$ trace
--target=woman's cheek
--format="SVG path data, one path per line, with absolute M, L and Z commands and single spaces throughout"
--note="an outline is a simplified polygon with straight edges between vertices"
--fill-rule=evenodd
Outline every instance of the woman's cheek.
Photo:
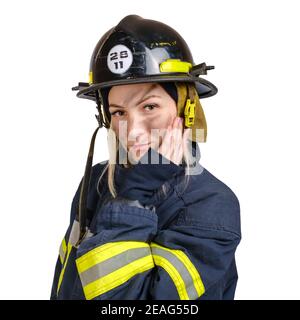
M 160 114 L 156 113 L 158 114 L 151 116 L 149 120 L 151 123 L 151 127 L 154 129 L 163 129 L 167 127 L 169 119 L 169 115 L 165 116 L 164 114 Z

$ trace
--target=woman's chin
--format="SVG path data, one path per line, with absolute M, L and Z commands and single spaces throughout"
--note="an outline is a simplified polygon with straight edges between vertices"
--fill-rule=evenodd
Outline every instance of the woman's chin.
M 134 163 L 135 162 L 138 162 L 141 157 L 145 154 L 146 154 L 150 146 L 149 145 L 141 148 L 136 149 L 132 148 L 129 151 L 129 159 L 132 159 Z

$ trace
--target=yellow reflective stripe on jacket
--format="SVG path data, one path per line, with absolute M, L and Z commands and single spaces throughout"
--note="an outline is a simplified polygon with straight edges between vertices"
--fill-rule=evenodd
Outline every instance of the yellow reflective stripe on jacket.
M 84 293 L 87 300 L 93 299 L 97 296 L 105 293 L 121 285 L 134 276 L 154 267 L 154 264 L 149 244 L 143 242 L 129 241 L 122 241 L 120 242 L 106 243 L 86 253 L 76 260 L 77 267 L 83 288 Z
M 63 239 L 60 246 L 59 251 L 59 255 L 61 263 L 62 264 L 63 264 L 66 254 L 67 247 L 66 242 L 64 237 Z
M 179 250 L 171 249 L 164 247 L 152 242 L 150 245 L 155 265 L 161 266 L 170 276 L 177 290 L 180 300 L 190 300 L 196 299 L 202 295 L 205 291 L 205 289 L 200 275 L 195 267 L 187 255 L 183 251 Z
M 57 294 L 59 290 L 60 289 L 60 285 L 61 285 L 65 270 L 68 260 L 69 256 L 71 252 L 72 246 L 70 243 L 68 243 L 67 248 L 67 255 L 61 271 L 60 276 L 58 281 L 57 290 Z

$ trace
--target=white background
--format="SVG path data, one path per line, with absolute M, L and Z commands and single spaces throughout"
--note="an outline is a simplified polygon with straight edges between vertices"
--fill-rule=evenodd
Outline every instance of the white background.
M 91 136 L 97 125 L 95 117 L 96 110 L 94 102 L 77 98 L 71 88 L 80 81 L 87 82 L 90 59 L 94 47 L 103 34 L 128 14 L 137 14 L 145 18 L 161 21 L 171 26 L 180 33 L 189 45 L 196 63 L 205 62 L 216 67 L 205 76 L 220 89 L 217 95 L 202 101 L 208 124 L 207 144 L 200 143 L 201 157 L 200 163 L 235 192 L 240 200 L 243 238 L 236 252 L 239 279 L 235 299 L 299 299 L 300 276 L 299 235 L 300 222 L 299 187 L 299 56 L 299 1 L 293 1 L 176 1 L 27 1 L 1 1 L 0 15 L 1 55 L 0 63 L 1 113 L 0 121 L 1 139 L 1 203 L 0 299 L 49 299 L 58 248 L 68 225 L 71 202 L 83 173 Z M 94 164 L 108 158 L 106 142 L 106 129 L 100 129 L 97 139 Z

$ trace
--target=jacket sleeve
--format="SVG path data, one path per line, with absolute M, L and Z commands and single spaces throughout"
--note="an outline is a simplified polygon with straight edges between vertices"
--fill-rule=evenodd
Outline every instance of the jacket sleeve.
M 157 217 L 154 210 L 145 208 L 137 202 L 120 199 L 114 199 L 105 204 L 97 215 L 96 228 L 96 233 L 90 238 L 83 240 L 77 251 L 77 255 L 76 264 L 83 290 L 86 299 L 104 300 L 117 299 L 123 300 L 140 299 L 140 300 L 149 299 L 148 289 L 150 285 L 154 264 L 149 243 L 151 238 L 157 233 Z
M 237 275 L 235 268 L 235 252 L 241 238 L 239 230 L 239 204 L 237 199 L 234 194 L 229 193 L 226 195 L 221 195 L 205 208 L 210 216 L 219 216 L 223 222 L 220 225 L 210 224 L 207 218 L 205 222 L 198 218 L 204 205 L 197 202 L 189 206 L 181 212 L 176 222 L 167 228 L 160 231 L 155 239 L 150 245 L 154 263 L 157 267 L 150 290 L 152 298 L 156 300 L 165 299 L 185 300 L 190 299 L 208 299 L 219 300 L 226 299 L 226 291 L 232 282 L 235 282 Z M 228 216 L 235 225 L 228 225 Z M 229 299 L 233 299 L 232 293 L 230 293 L 229 297 Z

